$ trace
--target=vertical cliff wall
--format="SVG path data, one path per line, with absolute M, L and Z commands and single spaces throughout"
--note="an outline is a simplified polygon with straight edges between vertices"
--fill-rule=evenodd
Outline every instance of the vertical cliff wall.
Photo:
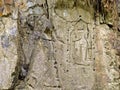
M 120 65 L 119 32 L 119 0 L 0 0 L 0 62 L 0 90 L 119 90 L 120 86 Z

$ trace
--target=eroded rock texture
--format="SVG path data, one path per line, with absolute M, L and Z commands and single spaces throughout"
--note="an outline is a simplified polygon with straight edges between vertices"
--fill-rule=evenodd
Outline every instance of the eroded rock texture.
M 0 83 L 0 90 L 120 90 L 120 60 L 119 28 L 119 20 L 118 22 L 119 14 L 119 0 L 0 0 L 0 47 Z

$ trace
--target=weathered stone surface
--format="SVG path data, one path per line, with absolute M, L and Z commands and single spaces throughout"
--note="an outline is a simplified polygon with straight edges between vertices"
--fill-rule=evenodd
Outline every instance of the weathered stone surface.
M 119 90 L 120 78 L 119 45 L 119 41 L 116 37 L 117 23 L 118 25 L 117 19 L 118 15 L 117 14 L 116 4 L 115 0 L 54 0 L 0 0 L 0 16 L 2 16 L 0 19 L 0 40 L 1 44 L 0 49 L 0 73 L 0 90 L 6 89 L 15 90 Z
M 0 30 L 0 73 L 1 71 L 0 76 L 0 89 L 7 89 L 11 87 L 13 80 L 15 76 L 13 74 L 15 71 L 15 66 L 16 68 L 18 58 L 17 53 L 17 23 L 16 21 L 11 19 L 12 18 L 2 18 L 1 24 L 2 23 Z M 11 25 L 12 23 L 12 27 Z
M 114 65 L 112 65 L 110 64 L 115 62 L 115 60 L 117 60 L 115 53 L 114 54 L 111 48 L 111 46 L 109 42 L 109 34 L 112 33 L 114 33 L 108 29 L 111 29 L 106 25 L 104 24 L 102 25 L 97 26 L 95 30 L 96 32 L 96 47 L 97 53 L 95 54 L 96 58 L 95 65 L 96 76 L 96 80 L 99 80 L 97 81 L 96 82 L 96 86 L 101 86 L 94 89 L 97 90 L 98 89 L 103 90 L 119 90 L 119 86 L 117 86 L 117 84 L 119 85 L 119 81 L 116 81 L 115 83 L 114 79 L 119 77 L 119 72 L 116 70 Z M 115 86 L 116 85 L 116 88 Z
M 4 0 L 4 3 L 7 4 L 13 4 L 13 0 Z

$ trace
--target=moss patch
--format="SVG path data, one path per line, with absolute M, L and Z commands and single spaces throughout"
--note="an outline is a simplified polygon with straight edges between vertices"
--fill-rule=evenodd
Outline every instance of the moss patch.
M 73 8 L 74 4 L 74 0 L 57 0 L 57 2 L 55 4 L 55 8 L 61 9 L 68 8 Z
M 93 12 L 93 6 L 94 5 L 90 4 L 90 0 L 89 1 L 83 0 L 57 0 L 57 2 L 55 4 L 55 9 L 59 9 L 64 10 L 62 9 L 67 9 L 80 8 L 85 10 L 86 11 L 91 12 L 89 13 Z
M 85 10 L 89 10 L 90 8 L 90 1 L 80 0 L 57 0 L 57 2 L 55 4 L 55 8 L 62 9 L 70 8 L 77 7 L 84 8 Z

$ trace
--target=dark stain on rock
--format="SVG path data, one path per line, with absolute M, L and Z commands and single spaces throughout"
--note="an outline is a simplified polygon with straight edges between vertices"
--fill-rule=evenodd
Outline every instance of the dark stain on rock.
M 2 35 L 1 38 L 1 44 L 3 48 L 8 48 L 10 46 L 9 37 L 6 35 Z

